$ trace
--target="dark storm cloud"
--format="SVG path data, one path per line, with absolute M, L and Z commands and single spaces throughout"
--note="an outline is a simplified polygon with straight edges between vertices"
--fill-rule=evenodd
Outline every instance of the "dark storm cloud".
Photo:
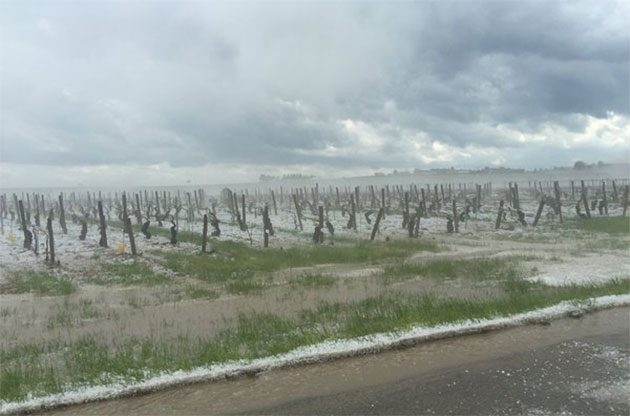
M 583 114 L 602 119 L 612 112 L 629 116 L 629 41 L 627 4 L 610 2 L 477 2 L 363 3 L 258 3 L 78 2 L 3 2 L 0 11 L 1 102 L 0 162 L 72 165 L 167 162 L 173 166 L 195 166 L 223 161 L 247 164 L 317 164 L 338 167 L 360 166 L 381 167 L 410 163 L 405 146 L 417 135 L 458 148 L 512 148 L 526 146 L 507 136 L 499 126 L 533 135 L 552 123 L 577 134 L 586 128 Z M 359 126 L 379 136 L 376 154 L 361 149 L 373 142 L 344 127 L 344 120 L 362 121 L 371 127 Z

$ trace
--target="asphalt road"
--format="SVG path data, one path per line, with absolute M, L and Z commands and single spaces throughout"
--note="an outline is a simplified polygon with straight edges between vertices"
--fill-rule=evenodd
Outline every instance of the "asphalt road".
M 322 395 L 283 403 L 275 406 L 251 410 L 247 413 L 300 415 L 311 414 L 381 415 L 386 414 L 424 414 L 497 415 L 530 414 L 602 415 L 607 414 L 630 415 L 629 399 L 630 395 L 628 333 L 622 332 L 568 341 L 540 348 L 535 347 L 525 352 L 516 353 L 464 365 L 449 367 L 397 381 L 335 394 Z
M 142 396 L 110 401 L 92 403 L 55 410 L 56 414 L 123 414 L 128 415 L 187 414 L 269 414 L 278 415 L 353 414 L 463 414 L 497 414 L 630 415 L 630 308 L 618 308 L 586 315 L 580 319 L 568 318 L 554 321 L 549 325 L 533 325 L 489 333 L 449 339 L 422 344 L 410 348 L 312 365 L 270 371 L 252 377 L 183 386 Z

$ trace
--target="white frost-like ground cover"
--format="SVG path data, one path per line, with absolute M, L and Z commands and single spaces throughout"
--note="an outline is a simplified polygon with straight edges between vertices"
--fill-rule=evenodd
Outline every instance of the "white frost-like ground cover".
M 138 383 L 124 383 L 86 387 L 48 396 L 28 399 L 22 402 L 1 402 L 0 407 L 0 414 L 7 414 L 44 408 L 115 398 L 159 389 L 180 384 L 220 379 L 232 376 L 255 373 L 276 368 L 374 352 L 400 345 L 410 345 L 424 341 L 511 327 L 537 321 L 558 318 L 577 310 L 593 310 L 617 306 L 630 305 L 630 295 L 617 295 L 592 298 L 580 305 L 573 302 L 563 302 L 550 307 L 511 316 L 476 321 L 470 320 L 433 327 L 415 327 L 407 331 L 377 334 L 348 340 L 334 340 L 299 348 L 285 354 L 248 361 L 244 360 L 196 368 L 190 371 L 180 371 L 158 375 Z
M 567 258 L 565 262 L 545 264 L 541 266 L 541 273 L 529 278 L 530 281 L 538 281 L 550 286 L 562 286 L 574 284 L 578 285 L 601 284 L 617 278 L 627 278 L 630 274 L 630 262 L 627 258 L 623 258 L 619 256 L 609 255 L 592 254 L 584 257 L 573 257 Z

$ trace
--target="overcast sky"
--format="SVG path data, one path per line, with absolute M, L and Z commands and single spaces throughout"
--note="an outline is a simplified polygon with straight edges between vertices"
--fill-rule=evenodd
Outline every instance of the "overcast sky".
M 238 182 L 257 179 L 259 175 L 304 172 L 324 176 L 370 174 L 378 170 L 447 167 L 509 166 L 533 168 L 574 164 L 575 160 L 620 162 L 630 157 L 630 3 L 605 1 L 309 2 L 241 2 L 237 3 L 142 1 L 4 1 L 0 1 L 0 187 L 28 185 L 130 183 L 158 184 Z

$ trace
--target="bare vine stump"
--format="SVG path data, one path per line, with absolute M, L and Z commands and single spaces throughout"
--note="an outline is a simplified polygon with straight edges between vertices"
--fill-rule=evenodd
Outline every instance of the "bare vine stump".
M 277 216 L 277 205 L 274 191 L 272 188 L 271 193 L 272 200 L 274 211 L 274 215 Z
M 606 192 L 606 183 L 604 180 L 602 183 L 602 191 L 603 199 L 602 201 L 605 215 L 608 215 L 608 204 Z
M 406 228 L 407 225 L 410 218 L 409 215 L 409 192 L 405 191 L 404 196 L 404 211 L 402 228 Z
M 544 199 L 541 199 L 536 213 L 534 221 L 532 224 L 532 226 L 537 226 L 537 225 L 542 213 L 544 205 Z
M 98 202 L 98 211 L 100 227 L 100 231 L 101 237 L 100 236 L 99 246 L 104 247 L 108 247 L 107 237 L 106 232 L 106 222 L 105 217 L 103 211 L 103 207 L 102 202 L 100 199 Z
M 37 194 L 35 194 L 35 217 L 34 215 L 35 224 L 38 228 L 39 227 L 41 226 L 40 217 L 41 216 L 40 211 L 39 195 Z
M 18 206 L 21 223 L 21 227 L 24 234 L 24 238 L 23 247 L 26 249 L 30 250 L 32 246 L 32 234 L 28 228 L 24 210 L 23 200 L 19 200 Z
M 630 186 L 628 185 L 625 186 L 623 201 L 623 216 L 625 216 L 627 211 L 629 199 Z
M 60 225 L 62 229 L 63 234 L 67 234 L 67 230 L 65 217 L 65 213 L 63 199 L 63 194 L 59 194 L 59 202 L 60 214 L 59 219 Z
M 495 229 L 499 229 L 500 227 L 503 214 L 504 206 L 504 200 L 500 200 L 499 208 L 496 221 L 495 224 Z
M 454 226 L 454 230 L 457 234 L 459 231 L 459 216 L 457 212 L 457 207 L 456 202 L 454 199 L 452 202 L 452 209 Z
M 52 223 L 52 216 L 50 215 L 47 220 L 48 245 L 49 253 L 49 260 L 50 264 L 54 265 L 55 263 L 55 256 L 54 237 Z
M 385 216 L 386 207 L 385 192 L 385 188 L 381 188 L 381 207 L 383 208 L 384 214 Z
M 356 217 L 356 206 L 355 201 L 353 195 L 351 195 L 351 214 L 350 212 L 352 223 L 352 227 L 354 230 L 355 231 L 357 230 Z M 358 187 L 357 187 L 354 189 L 358 191 Z
M 302 220 L 301 211 L 296 194 L 293 194 L 292 196 L 296 212 L 296 215 L 299 227 L 301 231 L 303 231 L 303 227 Z
M 482 194 L 481 190 L 481 185 L 476 185 L 477 196 L 476 197 L 476 211 L 478 212 L 480 210 Z
M 202 243 L 201 253 L 205 253 L 206 251 L 207 242 L 208 224 L 208 215 L 204 213 L 203 220 Z
M 236 220 L 241 230 L 244 231 L 244 228 L 243 223 L 241 218 L 240 209 L 238 205 L 238 198 L 236 194 L 234 192 L 233 197 L 234 211 L 236 216 Z
M 558 181 L 554 181 L 554 188 L 556 204 L 556 208 L 555 210 L 561 224 L 563 223 L 562 211 L 561 202 L 561 195 L 559 183 Z
M 242 194 L 241 197 L 242 205 L 241 203 L 242 215 L 242 230 L 245 231 L 247 230 L 246 213 L 246 203 L 245 194 Z
M 136 246 L 135 241 L 135 237 L 133 231 L 131 220 L 128 216 L 126 219 L 126 228 L 129 238 L 131 251 L 133 256 L 136 256 L 137 254 Z
M 591 214 L 589 205 L 587 199 L 587 192 L 584 181 L 582 179 L 581 184 L 581 197 L 585 210 L 587 218 L 589 219 L 591 218 Z
M 379 227 L 380 222 L 383 216 L 384 212 L 383 208 L 380 208 L 374 226 L 371 233 L 370 240 L 373 241 L 375 237 Z
M 269 221 L 268 208 L 267 204 L 266 206 L 265 204 L 263 211 L 263 231 L 264 243 L 264 247 L 267 248 L 269 243 L 269 230 L 267 229 L 267 225 Z
M 135 195 L 136 202 L 136 206 L 135 213 L 136 219 L 138 224 L 142 224 L 142 217 L 141 212 L 142 212 L 139 194 L 137 192 Z
M 80 219 L 81 225 L 81 230 L 79 238 L 80 241 L 84 241 L 86 239 L 87 231 L 87 221 L 83 218 Z

